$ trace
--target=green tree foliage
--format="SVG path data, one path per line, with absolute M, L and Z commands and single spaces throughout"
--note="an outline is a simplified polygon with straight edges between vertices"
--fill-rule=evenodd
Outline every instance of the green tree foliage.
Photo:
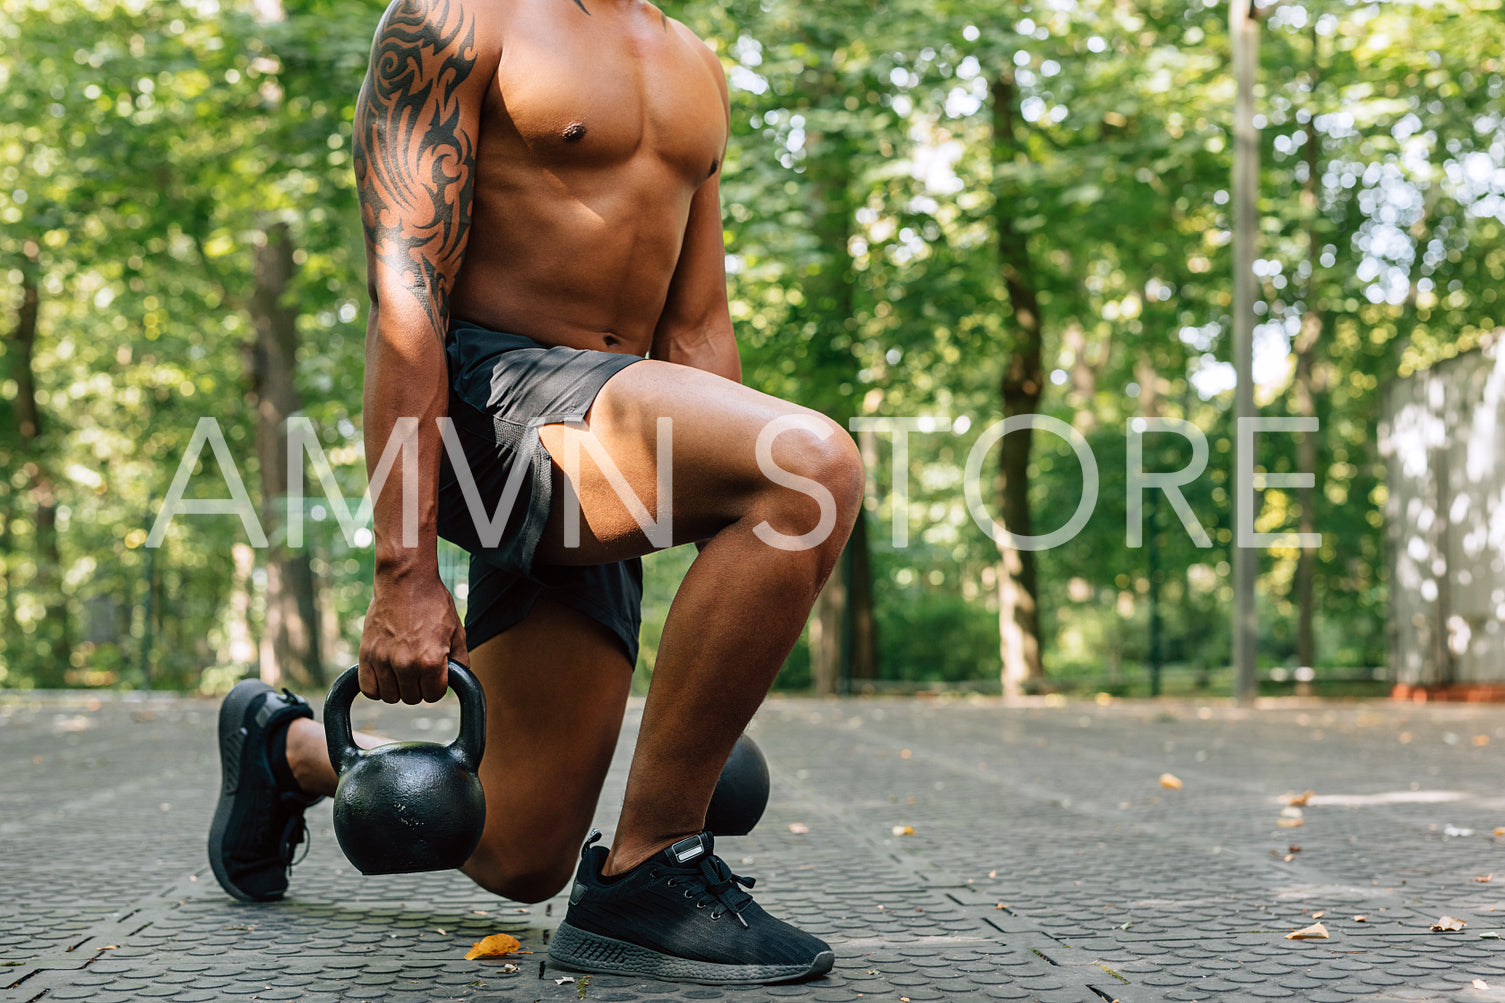
M 218 4 L 8 4 L 3 79 L 4 225 L 0 253 L 11 273 L 6 306 L 16 311 L 29 273 L 39 287 L 41 338 L 31 363 L 46 435 L 27 445 L 6 434 L 0 445 L 20 462 L 7 462 L 5 560 L 8 619 L 3 663 L 9 682 L 54 684 L 118 680 L 190 685 L 219 655 L 236 576 L 230 548 L 243 537 L 235 518 L 177 519 L 161 549 L 142 545 L 199 416 L 218 419 L 248 481 L 257 472 L 246 378 L 255 249 L 268 219 L 285 221 L 295 234 L 298 274 L 289 295 L 310 306 L 298 314 L 310 342 L 298 369 L 310 411 L 335 440 L 344 443 L 360 388 L 358 308 L 362 298 L 348 160 L 348 122 L 371 12 L 347 6 L 304 7 L 276 26 Z M 57 471 L 59 547 L 50 555 L 34 539 L 39 502 L 27 470 Z M 210 460 L 191 492 L 224 497 L 223 476 Z M 62 624 L 82 616 L 83 626 L 65 651 L 58 648 Z M 19 401 L 15 354 L 7 348 L 9 402 Z
M 1041 412 L 1068 423 L 1092 447 L 1101 480 L 1094 516 L 1071 542 L 1037 554 L 1040 645 L 1048 678 L 1128 679 L 1151 656 L 1151 600 L 1161 623 L 1160 658 L 1206 669 L 1226 664 L 1234 450 L 1229 391 L 1231 71 L 1222 5 L 1012 2 L 1002 5 L 690 0 L 667 9 L 713 42 L 732 83 L 732 136 L 723 183 L 732 303 L 750 385 L 850 418 L 914 418 L 897 470 L 895 434 L 871 428 L 858 436 L 870 461 L 865 572 L 853 563 L 853 590 L 870 574 L 881 681 L 998 679 L 998 551 L 967 511 L 962 474 L 977 438 L 1004 415 L 999 389 L 1023 342 L 999 228 L 1006 219 L 1029 260 L 1041 326 Z M 160 549 L 145 537 L 200 416 L 217 418 L 274 543 L 286 532 L 258 418 L 257 318 L 279 310 L 292 326 L 292 382 L 279 404 L 310 416 L 351 504 L 365 482 L 359 437 L 364 277 L 350 173 L 348 124 L 379 7 L 354 0 L 0 0 L 0 685 L 198 685 L 251 669 L 268 630 L 275 551 L 251 551 L 237 517 L 177 517 Z M 1265 491 L 1257 530 L 1315 529 L 1326 541 L 1305 565 L 1294 547 L 1269 551 L 1261 566 L 1262 659 L 1345 667 L 1382 664 L 1385 646 L 1384 478 L 1373 435 L 1386 383 L 1476 344 L 1503 324 L 1505 178 L 1500 5 L 1306 0 L 1262 10 L 1259 401 L 1265 415 L 1316 415 L 1319 436 L 1262 436 L 1257 464 L 1272 473 L 1316 470 L 1313 493 Z M 1189 421 L 1209 442 L 1207 470 L 1182 489 L 1212 546 L 1198 547 L 1164 498 L 1146 506 L 1144 546 L 1126 546 L 1128 431 L 1145 416 Z M 325 659 L 348 655 L 367 599 L 370 549 L 340 532 L 326 504 L 310 502 L 307 556 Z M 1034 534 L 1066 524 L 1084 487 L 1075 453 L 1055 436 L 1036 434 L 1026 470 Z M 1184 436 L 1146 434 L 1145 469 L 1179 471 L 1193 456 Z M 269 306 L 263 265 L 269 242 L 283 241 L 291 267 Z M 1012 142 L 999 145 L 991 99 L 1006 79 L 1016 117 Z M 223 471 L 205 450 L 189 494 L 224 497 Z M 983 460 L 985 504 L 996 519 L 997 447 Z M 801 653 L 789 681 L 812 679 Z

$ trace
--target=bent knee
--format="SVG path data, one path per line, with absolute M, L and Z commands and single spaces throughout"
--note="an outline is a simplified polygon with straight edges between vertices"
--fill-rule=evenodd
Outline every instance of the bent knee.
M 835 520 L 828 535 L 838 551 L 845 540 L 862 499 L 864 488 L 864 469 L 860 453 L 851 436 L 836 422 L 815 412 L 803 411 L 794 413 L 760 455 L 760 464 L 771 497 L 790 525 L 811 525 L 834 514 Z M 833 514 L 825 511 L 832 501 L 836 507 Z M 815 485 L 824 491 L 813 491 L 810 485 Z
M 572 850 L 562 853 L 556 858 L 535 858 L 523 860 L 496 852 L 483 842 L 470 857 L 463 869 L 477 884 L 495 894 L 513 901 L 530 904 L 547 900 L 565 888 L 575 874 L 576 858 Z
M 832 492 L 842 510 L 853 515 L 861 505 L 865 490 L 865 469 L 860 450 L 850 434 L 836 422 L 831 421 L 834 431 L 826 442 L 829 454 L 824 463 L 822 481 Z
M 864 470 L 861 455 L 851 435 L 836 421 L 815 412 L 808 412 L 799 416 L 807 422 L 780 435 L 780 444 L 786 448 L 775 452 L 775 458 L 781 467 L 820 484 L 830 492 L 842 509 L 850 509 L 860 502 L 864 488 Z

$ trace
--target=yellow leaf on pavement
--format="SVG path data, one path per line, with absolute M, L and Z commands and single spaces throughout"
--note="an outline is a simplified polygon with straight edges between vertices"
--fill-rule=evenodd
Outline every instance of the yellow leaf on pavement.
M 1466 921 L 1458 918 L 1444 915 L 1430 928 L 1436 932 L 1449 932 L 1460 931 L 1466 927 Z
M 1172 789 L 1183 789 L 1183 783 L 1179 778 L 1170 773 L 1163 773 L 1159 779 L 1160 785 L 1165 788 Z
M 484 957 L 497 957 L 509 955 L 517 951 L 521 946 L 520 942 L 513 936 L 504 933 L 489 936 L 475 943 L 465 956 L 466 961 Z

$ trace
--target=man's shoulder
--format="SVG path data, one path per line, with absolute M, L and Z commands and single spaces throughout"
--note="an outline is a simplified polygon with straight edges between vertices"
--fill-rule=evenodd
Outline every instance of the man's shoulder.
M 500 49 L 502 23 L 508 9 L 516 4 L 519 0 L 390 0 L 379 21 L 376 31 L 376 38 L 407 35 L 413 42 L 427 42 L 438 50 L 453 45 L 469 50 L 472 55 L 483 55 Z
M 719 57 L 713 47 L 682 22 L 675 18 L 666 16 L 666 23 L 690 45 L 696 53 L 719 78 L 724 79 L 724 70 Z

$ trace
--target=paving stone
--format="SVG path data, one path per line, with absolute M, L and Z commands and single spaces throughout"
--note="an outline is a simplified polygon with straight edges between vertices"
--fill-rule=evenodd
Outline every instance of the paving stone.
M 1237 712 L 1177 704 L 1008 708 L 994 703 L 772 700 L 753 726 L 774 770 L 774 798 L 758 831 L 720 846 L 737 872 L 757 875 L 759 902 L 831 941 L 839 960 L 831 978 L 789 987 L 686 987 L 611 977 L 593 979 L 589 998 L 627 1003 L 695 999 L 994 999 L 1099 1003 L 1098 989 L 1127 1001 L 1181 999 L 1234 1003 L 1281 998 L 1330 1003 L 1408 999 L 1485 1003 L 1471 980 L 1505 978 L 1505 955 L 1496 943 L 1429 932 L 1442 913 L 1469 917 L 1471 930 L 1492 928 L 1496 889 L 1474 885 L 1472 876 L 1498 869 L 1496 840 L 1443 838 L 1436 827 L 1494 828 L 1498 762 L 1449 746 L 1443 735 L 1494 732 L 1498 710 L 1372 704 Z M 326 801 L 309 812 L 312 848 L 284 902 L 245 906 L 222 896 L 202 860 L 203 831 L 217 782 L 213 701 L 150 697 L 160 728 L 131 719 L 141 703 L 110 697 L 0 695 L 0 762 L 42 753 L 59 768 L 0 777 L 7 824 L 23 826 L 0 863 L 0 886 L 16 892 L 0 903 L 0 960 L 36 959 L 27 997 L 101 1000 L 262 998 L 429 1003 L 434 999 L 576 999 L 575 986 L 537 978 L 548 931 L 564 917 L 565 900 L 523 908 L 496 900 L 456 873 L 362 878 L 340 857 Z M 1311 804 L 1300 836 L 1271 825 L 1282 791 L 1305 789 L 1314 729 L 1323 730 L 1323 794 L 1366 796 L 1405 790 L 1415 777 L 1440 776 L 1461 799 L 1443 804 L 1401 800 Z M 504 929 L 525 942 L 517 977 L 462 958 L 469 943 Z M 635 702 L 600 804 L 603 828 L 612 825 L 640 705 Z M 88 753 L 50 727 L 59 707 L 89 717 Z M 1332 940 L 1293 942 L 1282 936 L 1324 909 Z M 1142 780 L 1169 771 L 1183 777 L 1197 798 L 1167 798 Z M 407 711 L 381 707 L 359 726 L 378 730 Z M 159 812 L 160 801 L 201 805 L 198 815 Z M 889 839 L 899 815 L 918 830 L 913 838 Z M 1416 736 L 1401 758 L 1392 735 L 1403 729 Z M 81 825 L 83 805 L 111 824 Z M 1280 858 L 1295 841 L 1304 848 L 1289 864 Z M 115 944 L 81 969 L 88 951 Z
M 99 983 L 91 985 L 78 985 L 62 987 L 51 991 L 49 996 L 54 999 L 70 1000 L 77 999 L 92 999 L 96 993 L 96 987 Z

